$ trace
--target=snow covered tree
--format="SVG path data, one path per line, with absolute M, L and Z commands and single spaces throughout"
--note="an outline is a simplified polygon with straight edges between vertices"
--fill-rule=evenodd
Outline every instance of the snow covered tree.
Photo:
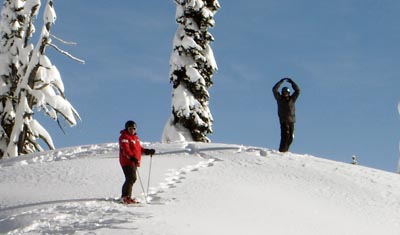
M 215 26 L 214 16 L 216 12 L 220 7 L 218 0 L 175 0 L 177 6 L 176 15 L 176 19 L 178 26 L 173 43 L 173 51 L 170 61 L 170 80 L 173 85 L 172 100 L 172 115 L 165 126 L 162 140 L 163 142 L 180 141 L 184 140 L 189 141 L 210 142 L 207 134 L 212 133 L 212 125 L 213 119 L 208 106 L 210 97 L 208 90 L 211 86 L 213 73 L 217 70 L 217 65 L 211 48 L 209 43 L 215 40 L 208 29 Z
M 399 157 L 397 165 L 397 173 L 400 174 L 400 157 Z M 399 146 L 400 148 L 400 145 Z
M 400 174 L 400 158 L 399 158 L 397 170 L 397 173 Z
M 352 155 L 352 159 L 351 164 L 356 165 L 358 165 L 357 157 L 354 155 Z
M 41 4 L 41 0 L 5 0 L 1 14 L 0 28 L 1 32 L 0 57 L 0 130 L 0 157 L 9 157 L 43 150 L 37 139 L 42 139 L 50 149 L 54 149 L 54 144 L 49 134 L 41 124 L 33 118 L 34 110 L 43 111 L 49 116 L 58 122 L 61 115 L 71 126 L 76 124 L 76 119 L 80 119 L 79 115 L 65 97 L 63 83 L 58 69 L 51 63 L 49 58 L 45 55 L 46 47 L 51 46 L 60 52 L 72 58 L 76 59 L 53 44 L 50 37 L 50 29 L 56 20 L 56 16 L 52 0 L 47 0 L 43 15 L 43 26 L 36 47 L 30 42 L 35 29 L 33 22 L 38 13 Z
M 400 175 L 400 156 L 399 158 L 397 167 L 397 171 Z M 397 110 L 400 115 L 400 102 L 398 102 L 397 109 Z M 400 150 L 400 142 L 399 144 L 399 152 Z

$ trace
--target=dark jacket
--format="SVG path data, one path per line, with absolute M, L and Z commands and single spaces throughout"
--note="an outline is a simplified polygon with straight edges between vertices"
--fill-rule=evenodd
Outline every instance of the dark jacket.
M 294 123 L 296 122 L 295 111 L 295 103 L 297 99 L 300 94 L 300 90 L 296 83 L 294 81 L 290 80 L 291 85 L 294 90 L 294 93 L 286 99 L 279 92 L 279 88 L 281 84 L 286 80 L 283 79 L 276 83 L 272 90 L 275 98 L 277 101 L 278 109 L 278 113 L 280 121 L 280 123 Z

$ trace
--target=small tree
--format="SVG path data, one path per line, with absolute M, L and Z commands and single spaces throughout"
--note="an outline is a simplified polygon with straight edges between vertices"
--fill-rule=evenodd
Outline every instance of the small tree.
M 397 173 L 400 174 L 400 158 L 399 156 L 397 167 Z M 397 110 L 400 115 L 400 101 L 397 106 Z M 400 150 L 400 142 L 399 144 L 399 152 Z
M 352 155 L 352 159 L 351 164 L 356 165 L 358 165 L 357 157 L 354 155 Z
M 212 84 L 212 76 L 217 69 L 217 65 L 211 48 L 209 43 L 215 40 L 208 30 L 215 25 L 214 15 L 220 7 L 218 0 L 175 0 L 177 5 L 176 20 L 179 25 L 174 38 L 173 45 L 173 51 L 170 61 L 170 80 L 173 85 L 172 104 L 172 115 L 166 125 L 162 138 L 164 142 L 183 140 L 205 142 L 210 142 L 207 134 L 212 133 L 212 125 L 213 119 L 208 106 L 210 97 L 208 90 Z
M 400 174 L 400 157 L 398 161 L 397 173 Z
M 64 93 L 64 88 L 59 71 L 45 54 L 46 47 L 50 45 L 60 52 L 72 58 L 76 59 L 52 44 L 50 36 L 50 28 L 56 20 L 56 16 L 52 0 L 47 0 L 43 15 L 44 24 L 36 46 L 33 46 L 30 42 L 34 28 L 33 22 L 40 7 L 40 0 L 25 1 L 19 0 L 6 0 L 3 5 L 1 25 L 1 37 L 0 62 L 0 89 L 1 107 L 0 150 L 3 157 L 17 156 L 21 154 L 35 152 L 43 150 L 37 139 L 42 139 L 50 149 L 54 149 L 54 144 L 49 134 L 41 124 L 33 118 L 34 110 L 41 110 L 58 122 L 61 115 L 71 125 L 76 125 L 76 118 L 80 119 L 78 113 L 66 99 Z

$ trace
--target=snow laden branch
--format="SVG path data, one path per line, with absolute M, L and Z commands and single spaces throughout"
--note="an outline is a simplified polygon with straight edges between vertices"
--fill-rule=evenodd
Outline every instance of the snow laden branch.
M 173 42 L 173 50 L 170 61 L 170 80 L 173 85 L 172 100 L 172 115 L 165 126 L 162 139 L 164 142 L 179 141 L 185 140 L 189 141 L 210 142 L 210 140 L 206 135 L 212 133 L 212 125 L 213 119 L 208 106 L 210 96 L 208 90 L 212 85 L 212 76 L 217 69 L 217 65 L 210 44 L 215 38 L 207 31 L 215 25 L 214 15 L 220 7 L 218 0 L 175 0 L 177 5 L 176 16 L 176 20 L 178 27 Z
M 30 1 L 8 0 L 10 6 L 19 2 L 18 11 L 28 12 L 22 19 L 27 19 L 31 26 L 18 28 L 22 35 L 27 35 L 19 46 L 16 51 L 22 52 L 18 57 L 10 50 L 0 55 L 9 59 L 13 67 L 22 67 L 21 71 L 17 69 L 18 73 L 14 74 L 15 70 L 6 70 L 3 74 L 3 78 L 12 77 L 16 79 L 14 85 L 7 87 L 9 91 L 1 92 L 13 96 L 13 99 L 8 99 L 7 105 L 1 108 L 8 110 L 8 115 L 1 117 L 9 122 L 9 128 L 0 127 L 0 134 L 3 138 L 1 139 L 0 146 L 2 157 L 9 157 L 43 150 L 37 139 L 43 140 L 50 149 L 55 149 L 51 136 L 39 122 L 33 118 L 34 110 L 43 111 L 50 117 L 59 123 L 59 116 L 63 117 L 71 126 L 76 125 L 80 117 L 78 113 L 66 98 L 63 84 L 60 73 L 45 54 L 47 46 L 51 46 L 61 53 L 84 64 L 84 61 L 76 58 L 52 44 L 50 36 L 50 30 L 56 19 L 56 15 L 52 0 L 47 0 L 43 15 L 43 25 L 40 36 L 35 47 L 29 42 L 34 29 L 32 17 L 38 13 L 32 14 L 33 10 L 38 11 L 40 4 L 40 0 Z M 15 22 L 10 22 L 9 29 L 12 29 Z M 16 65 L 12 63 L 19 58 L 19 63 Z M 18 10 L 11 7 L 10 12 Z M 4 8 L 9 5 L 3 4 Z M 5 25 L 3 20 L 1 26 Z M 24 30 L 30 30 L 25 33 Z M 2 65 L 0 60 L 0 69 Z

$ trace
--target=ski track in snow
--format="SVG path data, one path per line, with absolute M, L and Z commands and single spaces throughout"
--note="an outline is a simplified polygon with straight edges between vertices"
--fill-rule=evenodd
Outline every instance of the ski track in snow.
M 116 202 L 118 198 L 90 198 L 88 199 L 73 199 L 57 200 L 40 203 L 30 203 L 22 205 L 7 207 L 7 205 L 0 205 L 0 234 L 55 234 L 59 233 L 66 234 L 84 234 L 88 231 L 92 231 L 98 233 L 106 233 L 115 229 L 124 230 L 128 233 L 139 228 L 134 227 L 135 220 L 145 218 L 150 218 L 152 215 L 138 209 L 147 206 L 144 199 L 141 207 L 122 205 Z M 200 157 L 197 164 L 184 166 L 180 169 L 169 169 L 163 182 L 159 183 L 158 187 L 150 187 L 148 198 L 150 204 L 157 205 L 162 205 L 175 199 L 164 199 L 160 194 L 171 188 L 174 188 L 185 179 L 189 173 L 201 170 L 203 168 L 212 167 L 217 160 L 202 151 L 233 149 L 233 147 L 205 149 L 200 150 L 193 144 L 185 145 L 182 149 L 169 153 L 161 153 L 161 155 L 176 154 L 194 154 Z M 117 156 L 118 144 L 105 144 L 103 145 L 94 145 L 80 146 L 72 149 L 68 148 L 45 152 L 39 154 L 27 155 L 11 159 L 7 159 L 0 165 L 0 169 L 13 166 L 16 167 L 32 164 L 38 164 L 84 158 L 91 158 L 110 153 Z M 135 185 L 138 186 L 138 180 Z

